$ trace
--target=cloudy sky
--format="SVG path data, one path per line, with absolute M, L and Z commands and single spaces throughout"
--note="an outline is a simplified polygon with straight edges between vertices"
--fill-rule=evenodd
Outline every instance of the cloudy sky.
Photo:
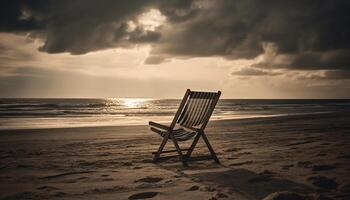
M 1 0 L 0 5 L 0 97 L 133 97 L 180 98 L 186 88 L 201 90 L 221 90 L 225 98 L 350 98 L 350 0 L 317 0 L 313 1 L 297 0 L 199 0 L 195 1 L 185 0 L 56 0 Z

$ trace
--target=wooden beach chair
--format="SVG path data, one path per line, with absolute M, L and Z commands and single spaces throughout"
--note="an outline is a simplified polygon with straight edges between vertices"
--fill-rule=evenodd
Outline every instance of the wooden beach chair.
M 182 162 L 184 166 L 187 166 L 187 161 L 192 160 L 200 160 L 213 159 L 216 163 L 220 163 L 216 155 L 206 136 L 204 131 L 207 124 L 219 99 L 221 92 L 206 92 L 192 91 L 188 88 L 181 103 L 170 126 L 163 125 L 152 121 L 149 122 L 150 130 L 159 134 L 163 139 L 157 152 L 152 152 L 154 155 L 153 161 L 154 163 L 158 162 L 162 153 L 166 153 L 177 152 L 178 156 Z M 191 158 L 191 155 L 198 141 L 202 137 L 211 154 L 208 156 L 204 156 L 195 158 Z M 179 142 L 190 140 L 190 139 L 194 138 L 192 143 L 188 149 L 180 149 Z M 175 150 L 162 151 L 169 139 L 174 143 Z M 167 156 L 163 158 L 175 157 L 173 156 Z

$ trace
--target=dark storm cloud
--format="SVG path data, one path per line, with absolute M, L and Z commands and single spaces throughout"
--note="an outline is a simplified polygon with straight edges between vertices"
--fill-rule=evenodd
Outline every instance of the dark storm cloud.
M 274 45 L 275 56 L 283 56 L 287 58 L 281 63 L 270 59 L 275 57 L 268 57 L 256 66 L 270 68 L 309 69 L 335 69 L 350 70 L 350 28 L 348 24 L 350 20 L 350 1 L 343 0 L 333 1 L 328 0 L 310 1 L 295 0 L 291 1 L 281 1 L 237 0 L 235 1 L 203 1 L 197 2 L 200 9 L 192 19 L 181 23 L 172 24 L 170 31 L 164 33 L 160 42 L 153 50 L 153 54 L 163 54 L 187 57 L 198 56 L 222 56 L 228 59 L 245 58 L 249 59 L 266 53 L 265 44 Z
M 296 57 L 289 66 L 291 66 L 295 68 L 312 69 L 332 69 L 332 68 L 348 70 L 350 69 L 350 48 L 349 50 L 327 51 L 326 52 L 310 53 L 298 54 Z
M 350 71 L 340 70 L 328 70 L 330 71 L 326 71 L 322 74 L 321 75 L 317 74 L 307 75 L 303 75 L 298 77 L 299 80 L 341 80 L 350 79 Z
M 134 30 L 129 30 L 127 22 L 135 19 L 136 16 L 150 8 L 152 1 L 147 0 L 139 1 L 133 1 L 123 0 L 119 1 L 109 0 L 100 1 L 94 0 L 78 0 L 74 1 L 62 0 L 58 1 L 50 0 L 32 0 L 12 1 L 2 1 L 0 31 L 31 31 L 35 33 L 35 36 L 43 36 L 45 40 L 44 45 L 39 49 L 51 53 L 69 52 L 73 54 L 81 54 L 96 50 L 118 46 L 127 46 L 136 43 L 155 42 L 161 37 L 159 33 L 145 30 L 141 27 L 138 27 Z
M 99 1 L 95 0 L 56 1 L 44 0 L 1 1 L 0 30 L 6 32 L 29 31 L 36 37 L 43 37 L 44 43 L 40 50 L 52 53 L 69 52 L 73 54 L 81 54 L 106 48 L 121 47 L 129 47 L 135 44 L 151 44 L 153 48 L 150 57 L 145 63 L 157 64 L 167 60 L 166 58 L 175 57 L 185 58 L 194 57 L 221 56 L 228 59 L 254 58 L 267 52 L 263 45 L 270 44 L 274 46 L 274 56 L 266 56 L 264 60 L 252 67 L 271 68 L 306 69 L 310 70 L 329 69 L 350 70 L 350 28 L 348 24 L 350 20 L 350 0 L 317 0 L 313 1 L 297 0 L 280 1 L 276 0 L 226 0 L 211 1 L 207 0 L 189 1 L 166 1 L 148 0 L 138 1 L 122 0 L 118 1 L 110 0 Z M 153 31 L 147 30 L 138 24 L 131 30 L 128 21 L 134 21 L 142 13 L 147 12 L 150 8 L 158 9 L 167 19 L 166 24 Z M 284 62 L 276 62 L 278 56 L 285 56 Z
M 101 1 L 97 0 L 77 0 L 73 1 L 67 0 L 6 0 L 1 2 L 0 13 L 0 31 L 5 32 L 19 32 L 30 31 L 32 37 L 42 37 L 44 40 L 44 44 L 39 50 L 51 53 L 69 52 L 73 54 L 83 54 L 92 51 L 116 47 L 128 47 L 140 43 L 153 43 L 159 40 L 161 36 L 160 32 L 147 30 L 137 24 L 135 29 L 131 29 L 127 22 L 134 21 L 142 13 L 149 11 L 152 8 L 160 7 L 165 14 L 173 21 L 182 21 L 193 15 L 185 11 L 191 5 L 191 1 L 182 0 L 178 1 L 166 1 L 144 0 L 140 1 L 120 0 L 105 0 Z
M 32 1 L 4 0 L 0 2 L 0 31 L 31 31 L 37 29 L 41 29 L 45 27 L 45 23 L 40 20 L 32 15 L 34 11 L 33 8 L 38 8 L 38 2 Z M 42 9 L 46 9 L 43 6 Z
M 182 22 L 193 18 L 198 14 L 199 14 L 200 9 L 199 7 L 194 5 L 194 1 L 190 0 L 184 0 L 186 1 L 180 0 L 169 0 L 167 1 L 159 1 L 159 2 L 158 6 L 160 11 L 169 19 L 167 20 L 174 23 L 178 22 Z

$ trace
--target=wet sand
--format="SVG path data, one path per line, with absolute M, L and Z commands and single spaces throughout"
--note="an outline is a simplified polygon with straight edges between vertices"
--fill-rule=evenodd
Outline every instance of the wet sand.
M 0 130 L 0 199 L 169 199 L 278 199 L 283 197 L 293 199 L 350 199 L 350 114 L 342 113 L 325 114 L 320 114 L 251 119 L 210 121 L 206 133 L 222 164 L 216 164 L 209 160 L 190 162 L 188 167 L 183 167 L 177 159 L 172 159 L 153 165 L 151 152 L 157 149 L 162 139 L 156 134 L 149 131 L 147 126 L 129 126 L 19 130 Z M 193 155 L 203 155 L 209 153 L 201 140 Z M 173 148 L 172 143 L 168 143 L 168 148 Z

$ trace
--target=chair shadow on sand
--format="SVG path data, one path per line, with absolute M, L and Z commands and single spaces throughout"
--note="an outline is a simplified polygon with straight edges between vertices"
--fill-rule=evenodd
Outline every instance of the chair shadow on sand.
M 202 182 L 208 183 L 212 183 L 219 186 L 223 188 L 227 188 L 233 192 L 237 192 L 242 193 L 247 196 L 254 199 L 261 199 L 272 193 L 281 191 L 285 191 L 308 194 L 315 191 L 310 187 L 304 184 L 294 182 L 290 180 L 275 177 L 273 173 L 266 171 L 258 174 L 254 172 L 244 169 L 224 169 L 219 171 L 217 170 L 204 172 L 196 171 L 199 173 L 188 171 L 189 176 L 194 177 L 198 179 Z

